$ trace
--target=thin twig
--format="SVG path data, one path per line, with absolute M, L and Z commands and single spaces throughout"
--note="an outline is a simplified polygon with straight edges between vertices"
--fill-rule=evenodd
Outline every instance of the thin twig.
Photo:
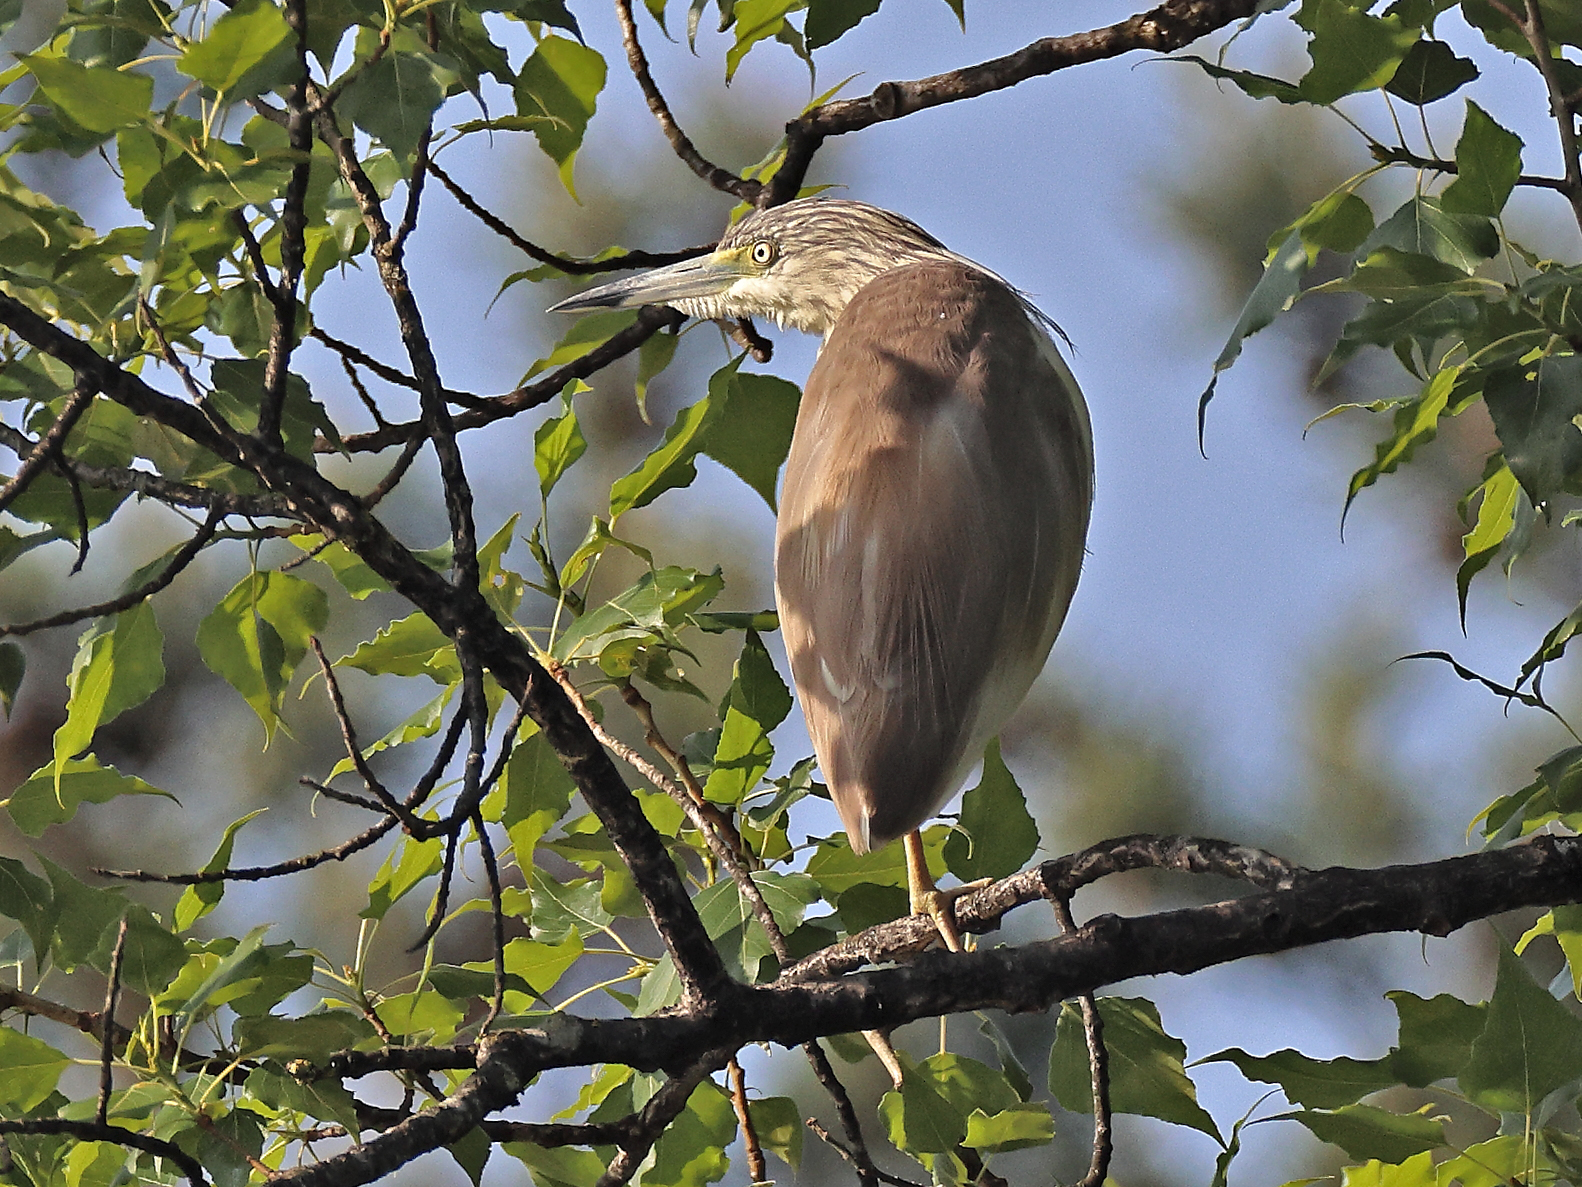
M 1085 1040 L 1090 1066 L 1090 1089 L 1093 1103 L 1094 1129 L 1090 1166 L 1086 1174 L 1074 1187 L 1101 1187 L 1105 1180 L 1113 1151 L 1108 1053 L 1103 1038 L 1103 1022 L 1094 993 L 1083 993 L 1078 998 L 1082 1015 Z M 1072 935 L 1077 929 L 1070 910 L 1069 897 L 1056 895 L 1049 900 L 1063 934 Z
M 351 359 L 342 355 L 339 360 L 356 394 L 370 414 L 376 425 L 382 427 L 389 423 L 373 399 Z
M 1377 160 L 1383 163 L 1406 165 L 1415 168 L 1448 174 L 1459 174 L 1459 166 L 1455 161 L 1432 157 L 1423 157 L 1405 148 L 1375 143 L 1369 146 L 1370 154 Z M 1519 186 L 1550 189 L 1565 194 L 1568 184 L 1566 179 L 1524 174 L 1519 176 L 1515 184 Z
M 97 387 L 79 382 L 67 400 L 59 415 L 22 460 L 16 474 L 0 488 L 0 511 L 4 510 L 31 482 L 34 476 L 58 454 L 72 428 L 97 395 Z
M 56 1118 L 39 1118 L 23 1120 L 0 1120 L 0 1134 L 63 1135 L 86 1141 L 101 1141 L 134 1149 L 171 1161 L 194 1187 L 208 1187 L 202 1166 L 193 1158 L 174 1144 L 152 1136 L 134 1132 L 118 1126 L 82 1121 L 73 1121 Z
M 443 183 L 461 206 L 494 232 L 531 258 L 569 275 L 589 275 L 640 267 L 656 267 L 679 262 L 710 253 L 717 244 L 711 243 L 671 252 L 651 252 L 633 249 L 603 260 L 588 260 L 556 254 L 524 238 L 508 224 L 483 206 L 434 160 L 429 160 L 428 170 Z
M 128 918 L 124 913 L 120 920 L 110 963 L 103 1014 L 100 1067 L 100 1087 L 94 1122 L 101 1127 L 107 1125 L 109 1103 L 113 1088 L 113 1065 L 116 1027 L 114 1021 L 121 985 L 121 971 L 128 929 Z
M 402 258 L 407 240 L 416 228 L 421 200 L 429 161 L 429 151 L 433 129 L 431 118 L 420 135 L 416 148 L 416 153 L 411 175 L 408 181 L 407 198 L 402 218 L 392 237 L 391 249 L 392 257 L 398 260 Z
M 636 321 L 590 351 L 541 378 L 503 395 L 488 398 L 481 405 L 456 415 L 453 424 L 457 432 L 484 426 L 539 406 L 557 397 L 571 380 L 586 378 L 635 350 L 645 341 L 661 330 L 678 328 L 686 318 L 670 307 L 650 306 L 641 310 Z M 321 437 L 314 446 L 316 452 L 364 452 L 377 451 L 426 435 L 422 421 L 412 421 L 345 437 L 339 447 Z M 456 393 L 447 391 L 447 398 L 454 399 Z
M 630 0 L 615 0 L 615 7 L 620 24 L 629 67 L 643 94 L 646 102 L 676 154 L 699 178 L 714 188 L 730 194 L 744 202 L 755 202 L 763 187 L 759 182 L 742 178 L 710 162 L 701 155 L 691 140 L 679 126 L 652 77 L 648 62 L 639 42 Z
M 610 734 L 596 718 L 564 668 L 552 663 L 549 670 L 600 742 L 667 795 L 682 808 L 716 857 L 726 868 L 756 919 L 764 929 L 781 968 L 790 963 L 790 951 L 784 936 L 758 885 L 732 845 L 719 831 L 701 798 L 697 799 L 630 746 Z
M 856 1149 L 850 1148 L 838 1140 L 815 1118 L 808 1118 L 805 1122 L 806 1127 L 834 1150 L 858 1172 L 860 1182 L 866 1183 L 883 1183 L 898 1187 L 923 1187 L 922 1184 L 883 1171 L 862 1159 Z
M 809 1119 L 807 1123 L 813 1131 L 840 1151 L 845 1158 L 853 1164 L 864 1187 L 871 1187 L 883 1177 L 869 1154 L 858 1117 L 849 1094 L 838 1077 L 819 1041 L 815 1038 L 803 1044 L 803 1050 L 817 1079 L 833 1101 L 849 1146 L 843 1146 L 831 1138 L 816 1121 Z
M 195 558 L 208 543 L 225 514 L 220 508 L 211 508 L 203 524 L 159 574 L 134 589 L 107 601 L 72 610 L 65 611 L 29 622 L 17 624 L 0 624 L 0 637 L 28 635 L 39 631 L 125 611 L 166 588 Z
M 733 1055 L 727 1065 L 731 1099 L 742 1134 L 750 1178 L 755 1187 L 768 1181 L 767 1163 L 751 1116 L 744 1072 L 737 1056 Z
M 488 835 L 481 811 L 475 810 L 471 818 L 479 841 L 489 887 L 492 925 L 491 932 L 494 985 L 489 1009 L 478 1030 L 480 1036 L 488 1032 L 503 1010 L 503 998 L 506 987 L 505 948 L 505 934 L 502 884 L 494 847 Z

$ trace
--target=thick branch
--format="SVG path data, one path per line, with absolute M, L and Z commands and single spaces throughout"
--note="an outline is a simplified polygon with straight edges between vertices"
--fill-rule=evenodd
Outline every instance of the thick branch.
M 868 97 L 827 102 L 787 124 L 787 158 L 756 200 L 760 206 L 773 206 L 793 198 L 802 185 L 813 156 L 825 138 L 852 132 L 934 106 L 969 99 L 1063 69 L 1141 49 L 1164 53 L 1178 49 L 1211 32 L 1255 12 L 1256 0 L 1168 0 L 1159 7 L 1105 28 L 1037 41 L 1003 57 L 915 81 L 882 83 Z
M 1132 977 L 1192 972 L 1229 961 L 1369 934 L 1404 931 L 1444 936 L 1469 922 L 1522 907 L 1561 905 L 1582 899 L 1582 838 L 1542 836 L 1519 846 L 1436 862 L 1368 870 L 1341 868 L 1291 874 L 1282 887 L 1234 900 L 1133 918 L 1102 915 L 1072 934 L 1019 947 L 926 953 L 909 964 L 818 981 L 781 982 L 765 987 L 735 986 L 728 1000 L 713 1008 L 613 1020 L 556 1015 L 535 1028 L 502 1032 L 473 1047 L 404 1049 L 336 1056 L 323 1074 L 350 1077 L 396 1068 L 432 1070 L 476 1066 L 477 1072 L 444 1107 L 417 1116 L 335 1160 L 290 1173 L 290 1182 L 345 1185 L 370 1181 L 425 1151 L 453 1141 L 489 1112 L 511 1104 L 536 1073 L 551 1067 L 617 1063 L 645 1070 L 694 1068 L 698 1051 L 735 1049 L 750 1042 L 803 1043 L 818 1036 L 897 1026 L 922 1018 L 983 1008 L 1025 1013 Z M 1074 876 L 1070 863 L 1052 862 L 1036 872 L 1054 879 Z M 1181 839 L 1162 838 L 1154 851 L 1169 854 Z M 1130 854 L 1143 851 L 1134 838 L 1121 847 Z M 1212 852 L 1214 847 L 1195 842 L 1186 848 Z

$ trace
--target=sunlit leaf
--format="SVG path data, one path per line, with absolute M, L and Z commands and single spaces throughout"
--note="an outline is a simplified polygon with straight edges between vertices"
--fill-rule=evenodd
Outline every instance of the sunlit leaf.
M 1036 824 L 1027 809 L 1025 796 L 1001 757 L 999 738 L 990 740 L 983 759 L 983 773 L 977 786 L 963 794 L 960 822 L 945 843 L 944 856 L 950 871 L 965 882 L 983 878 L 1002 878 L 1019 870 L 1037 849 L 1041 838 Z
M 544 152 L 557 163 L 562 184 L 575 197 L 573 174 L 575 158 L 605 82 L 606 62 L 597 51 L 557 35 L 543 38 L 520 70 L 515 88 L 518 115 L 543 119 L 534 123 L 532 130 Z

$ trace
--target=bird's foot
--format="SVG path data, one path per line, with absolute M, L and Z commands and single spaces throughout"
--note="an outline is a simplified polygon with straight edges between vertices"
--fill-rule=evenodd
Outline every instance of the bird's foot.
M 901 1091 L 903 1079 L 903 1069 L 896 1052 L 889 1039 L 889 1032 L 885 1030 L 868 1030 L 861 1033 L 888 1073 L 896 1090 Z
M 914 915 L 926 915 L 932 919 L 946 947 L 953 952 L 963 951 L 963 947 L 959 930 L 955 918 L 955 903 L 957 899 L 990 885 L 995 880 L 986 878 L 948 889 L 933 887 L 925 889 L 913 888 L 911 896 L 911 910 Z

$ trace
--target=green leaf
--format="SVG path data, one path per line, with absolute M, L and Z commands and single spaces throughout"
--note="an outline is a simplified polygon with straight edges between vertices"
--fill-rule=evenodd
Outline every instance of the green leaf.
M 546 944 L 558 945 L 574 934 L 586 934 L 604 929 L 613 921 L 613 916 L 602 906 L 599 881 L 591 879 L 581 879 L 568 883 L 562 883 L 536 869 L 530 875 L 532 902 L 532 933 L 534 939 Z
M 726 399 L 716 418 L 709 424 L 703 452 L 736 474 L 763 498 L 773 512 L 777 510 L 775 492 L 777 477 L 789 451 L 801 393 L 797 386 L 774 376 L 739 372 L 731 365 L 728 370 Z
M 1426 1000 L 1398 989 L 1387 994 L 1396 1007 L 1399 1019 L 1399 1041 L 1388 1057 L 1391 1071 L 1405 1084 L 1421 1088 L 1440 1080 L 1457 1078 L 1469 1059 L 1473 1043 L 1482 1032 L 1486 1022 L 1487 1007 L 1464 1002 L 1448 994 L 1442 994 Z
M 1490 563 L 1514 527 L 1516 508 L 1522 490 L 1508 465 L 1501 465 L 1481 486 L 1482 493 L 1477 521 L 1471 530 L 1463 536 L 1464 560 L 1458 569 L 1456 579 L 1460 611 L 1464 622 L 1467 595 L 1472 578 Z
M 1374 1158 L 1393 1163 L 1401 1162 L 1421 1152 L 1435 1149 L 1445 1144 L 1445 1136 L 1442 1122 L 1418 1113 L 1401 1115 L 1367 1105 L 1352 1104 L 1331 1112 L 1305 1110 L 1279 1115 L 1280 1119 L 1298 1120 L 1321 1140 L 1340 1147 L 1351 1157 L 1360 1160 Z
M 244 1085 L 245 1091 L 269 1107 L 300 1112 L 311 1118 L 338 1122 L 354 1132 L 358 1125 L 357 1103 L 352 1096 L 338 1081 L 330 1080 L 299 1081 L 271 1061 L 248 1074 Z
M 0 1027 L 0 1105 L 9 1113 L 25 1113 L 39 1106 L 53 1092 L 62 1072 L 72 1061 L 42 1041 L 8 1027 Z
M 690 485 L 696 476 L 695 457 L 704 449 L 709 429 L 729 398 L 730 379 L 741 362 L 739 357 L 711 377 L 707 396 L 679 411 L 660 445 L 635 469 L 611 485 L 609 511 L 611 523 L 628 510 L 646 506 L 666 490 Z
M 532 129 L 542 150 L 557 163 L 562 184 L 574 198 L 573 167 L 588 123 L 596 109 L 597 98 L 605 83 L 606 65 L 602 56 L 592 49 L 565 38 L 550 35 L 541 40 L 522 68 L 514 88 L 518 114 L 525 117 L 542 117 L 543 122 L 535 123 Z
M 80 760 L 67 760 L 58 774 L 53 765 L 40 769 L 19 786 L 4 803 L 18 829 L 28 836 L 39 837 L 50 825 L 70 821 L 82 803 L 102 804 L 123 795 L 155 795 L 174 800 L 173 796 L 133 776 L 123 775 L 113 767 L 102 765 L 94 755 Z
M 1562 1183 L 1575 1175 L 1575 1168 L 1564 1168 L 1547 1156 L 1544 1146 L 1521 1132 L 1499 1136 L 1468 1148 L 1457 1156 L 1446 1160 L 1437 1167 L 1437 1178 L 1430 1176 L 1428 1183 L 1460 1187 L 1508 1187 L 1516 1183 Z M 1385 1187 L 1396 1187 L 1392 1182 Z
M 1186 62 L 1196 65 L 1211 77 L 1231 82 L 1253 99 L 1272 97 L 1285 104 L 1295 104 L 1308 102 L 1299 86 L 1277 78 L 1246 71 L 1232 69 L 1193 55 L 1178 55 L 1163 60 Z
M 1384 474 L 1391 473 L 1411 459 L 1416 448 L 1436 438 L 1439 420 L 1445 412 L 1461 371 L 1460 367 L 1450 367 L 1436 373 L 1425 387 L 1421 395 L 1395 409 L 1392 435 L 1376 445 L 1374 460 L 1354 473 L 1349 482 L 1343 517 L 1358 494 Z
M 368 886 L 368 904 L 359 914 L 359 918 L 381 920 L 391 907 L 425 879 L 439 872 L 442 864 L 443 844 L 439 839 L 421 840 L 406 836 L 400 844 L 389 852 Z
M 1194 1084 L 1184 1069 L 1185 1045 L 1164 1030 L 1156 1006 L 1145 999 L 1110 997 L 1097 999 L 1104 1026 L 1104 1043 L 1109 1056 L 1112 1107 L 1117 1111 L 1152 1117 L 1196 1129 L 1224 1144 L 1210 1115 L 1198 1103 Z M 1074 1112 L 1093 1112 L 1091 1078 L 1080 1011 L 1076 1003 L 1066 1002 L 1062 1007 L 1049 1066 L 1049 1089 L 1064 1108 Z
M 1299 84 L 1305 98 L 1315 104 L 1329 104 L 1347 94 L 1382 87 L 1390 82 L 1408 49 L 1418 40 L 1419 30 L 1406 27 L 1398 16 L 1375 17 L 1340 0 L 1307 0 L 1296 20 L 1312 34 L 1309 51 L 1313 66 Z
M 122 973 L 125 984 L 141 994 L 152 997 L 164 990 L 185 964 L 187 955 L 183 942 L 143 907 L 133 903 L 127 910 L 127 938 L 123 956 Z
M 1343 1170 L 1342 1187 L 1435 1187 L 1438 1182 L 1430 1151 L 1415 1155 L 1398 1165 L 1388 1165 L 1374 1159 L 1359 1167 L 1348 1167 Z
M 1459 1076 L 1460 1087 L 1474 1103 L 1494 1110 L 1532 1115 L 1548 1094 L 1582 1077 L 1582 1020 L 1577 1019 L 1534 980 L 1518 957 L 1502 948 L 1494 995 L 1489 1003 L 1486 1027 L 1472 1047 L 1470 1060 Z
M 518 937 L 508 942 L 504 951 L 507 975 L 521 978 L 538 998 L 542 998 L 552 991 L 558 981 L 583 954 L 584 944 L 580 935 L 573 933 L 553 944 Z M 507 992 L 507 1009 L 531 1008 L 533 1001 L 512 1002 L 512 994 Z
M 587 442 L 580 428 L 568 389 L 563 395 L 563 411 L 559 416 L 546 419 L 535 432 L 535 464 L 542 494 L 547 497 L 564 474 L 586 452 Z
M 197 641 L 200 653 L 208 667 L 226 679 L 244 698 L 265 725 L 267 739 L 271 739 L 280 722 L 279 713 L 287 685 L 307 651 L 310 636 L 323 630 L 329 618 L 328 601 L 323 591 L 308 581 L 280 572 L 256 571 L 240 580 L 198 627 Z
M 1267 326 L 1293 303 L 1300 291 L 1302 279 L 1311 265 L 1311 256 L 1298 231 L 1293 231 L 1274 253 L 1267 263 L 1262 276 L 1245 303 L 1228 340 L 1214 364 L 1215 377 L 1232 365 L 1239 356 L 1246 338 Z M 1213 391 L 1213 383 L 1204 396 L 1204 403 Z
M 1489 218 L 1444 209 L 1437 199 L 1419 196 L 1408 200 L 1371 234 L 1359 249 L 1365 255 L 1381 247 L 1392 247 L 1400 251 L 1433 257 L 1469 273 L 1483 260 L 1491 258 L 1499 252 L 1499 238 Z
M 374 1027 L 364 1018 L 342 1009 L 289 1018 L 267 1014 L 240 1019 L 232 1031 L 237 1053 L 253 1058 L 302 1059 L 317 1062 L 325 1060 L 337 1052 L 352 1048 L 375 1035 Z
M 373 675 L 426 676 L 446 688 L 460 680 L 461 672 L 453 644 L 423 612 L 415 612 L 380 629 L 374 640 L 361 643 L 351 655 L 336 661 L 336 665 L 353 667 Z
M 1454 291 L 1473 293 L 1481 291 L 1476 282 L 1470 281 L 1462 269 L 1427 255 L 1403 251 L 1387 246 L 1379 246 L 1369 253 L 1344 280 L 1324 287 L 1360 292 L 1376 299 L 1390 301 L 1418 296 L 1424 289 L 1449 287 Z
M 785 16 L 801 5 L 802 0 L 737 0 L 733 7 L 735 34 L 735 42 L 726 54 L 726 82 L 730 82 L 741 62 L 754 46 L 765 39 L 778 37 L 786 27 Z
M 401 161 L 411 157 L 432 117 L 444 99 L 447 88 L 459 78 L 451 60 L 432 52 L 405 28 L 397 43 L 405 48 L 393 48 L 359 74 L 342 95 L 336 110 L 383 144 Z M 358 36 L 358 58 L 372 57 L 378 39 L 372 30 L 360 29 Z
M 966 1134 L 966 1117 L 938 1091 L 931 1077 L 915 1068 L 905 1068 L 900 1090 L 885 1093 L 879 1104 L 879 1114 L 886 1126 L 889 1138 L 898 1149 L 911 1154 L 944 1153 L 959 1145 Z
M 179 70 L 228 98 L 237 99 L 259 94 L 286 80 L 295 65 L 294 47 L 286 43 L 292 36 L 281 9 L 267 2 L 228 11 L 213 24 L 202 40 L 188 45 L 179 59 Z
M 13 919 L 24 928 L 33 947 L 36 962 L 41 969 L 50 948 L 56 920 L 53 908 L 53 891 L 50 883 L 27 869 L 20 861 L 0 856 L 0 916 Z
M 1466 104 L 1466 115 L 1462 134 L 1456 149 L 1457 176 L 1440 196 L 1445 211 L 1493 217 L 1500 214 L 1521 173 L 1522 139 L 1501 126 L 1469 99 Z
M 8 720 L 14 706 L 15 700 L 26 671 L 26 655 L 20 645 L 11 641 L 0 642 L 0 706 Z
M 750 1118 L 762 1149 L 779 1157 L 795 1170 L 800 1166 L 803 1138 L 806 1129 L 798 1102 L 789 1096 L 749 1099 L 748 1109 Z
M 960 822 L 945 842 L 944 855 L 949 870 L 964 882 L 985 878 L 1003 878 L 1019 870 L 1040 845 L 1039 829 L 1027 809 L 1025 796 L 1001 757 L 999 738 L 991 739 L 984 754 L 983 771 L 978 785 L 964 794 Z
M 192 883 L 185 889 L 174 910 L 173 921 L 177 932 L 187 931 L 196 921 L 209 913 L 222 899 L 226 885 L 224 881 Z M 219 845 L 202 872 L 213 873 L 226 869 L 231 861 L 235 837 L 242 827 L 264 813 L 268 809 L 258 809 L 232 822 L 224 831 Z
M 149 118 L 153 94 L 153 79 L 147 75 L 104 67 L 87 67 L 65 58 L 37 53 L 19 59 L 37 81 L 39 88 L 56 108 L 83 129 L 91 133 L 107 134 L 140 123 Z
M 507 831 L 518 865 L 525 871 L 532 867 L 534 850 L 540 838 L 566 815 L 574 787 L 571 777 L 543 736 L 535 731 L 532 735 L 517 742 L 501 778 L 504 802 L 498 818 Z
M 720 739 L 714 755 L 713 767 L 705 784 L 705 797 L 716 803 L 737 804 L 754 789 L 771 764 L 774 752 L 768 735 L 787 717 L 792 704 L 791 696 L 757 634 L 750 631 L 746 634 L 727 701 Z
M 709 1080 L 703 1080 L 689 1097 L 687 1106 L 665 1130 L 654 1147 L 653 1164 L 643 1175 L 643 1187 L 703 1187 L 724 1177 L 730 1163 L 725 1151 L 734 1138 L 737 1122 L 731 1103 L 721 1088 Z
M 500 1148 L 529 1167 L 534 1187 L 583 1187 L 598 1180 L 605 1172 L 606 1162 L 590 1149 L 571 1147 L 557 1147 L 547 1148 L 523 1142 L 503 1144 Z
M 325 544 L 324 538 L 316 533 L 290 537 L 292 543 L 305 552 L 317 550 L 313 559 L 327 567 L 350 596 L 359 601 L 364 600 L 374 593 L 388 591 L 391 587 L 358 557 L 338 541 Z
M 1204 1058 L 1201 1063 L 1232 1062 L 1248 1079 L 1279 1085 L 1291 1102 L 1309 1109 L 1337 1109 L 1399 1082 L 1387 1059 L 1364 1061 L 1343 1057 L 1331 1060 L 1318 1060 L 1291 1049 L 1280 1050 L 1263 1057 L 1253 1057 L 1238 1048 L 1231 1048 Z
M 991 1153 L 996 1153 L 1048 1145 L 1053 1139 L 1055 1131 L 1054 1121 L 1047 1107 L 1040 1102 L 1018 1104 L 990 1115 L 980 1108 L 968 1114 L 966 1133 L 961 1145 Z
M 1502 368 L 1491 373 L 1484 384 L 1484 399 L 1509 466 L 1536 507 L 1544 506 L 1554 494 L 1568 486 L 1582 469 L 1582 433 L 1574 418 L 1582 414 L 1582 355 L 1547 355 L 1533 372 L 1522 366 Z
M 85 963 L 107 972 L 112 957 L 120 922 L 128 911 L 127 901 L 118 889 L 105 889 L 89 886 L 46 857 L 39 856 L 50 883 L 51 910 L 55 923 L 55 935 L 48 954 L 61 969 L 70 971 Z
M 834 42 L 864 19 L 879 10 L 881 0 L 809 0 L 803 32 L 808 50 L 814 50 Z
M 1447 96 L 1479 76 L 1479 70 L 1471 60 L 1457 56 L 1448 44 L 1425 38 L 1415 43 L 1406 54 L 1385 89 L 1390 93 L 1416 105 L 1422 106 Z
M 111 618 L 100 619 L 81 637 L 68 684 L 70 691 L 67 721 L 56 731 L 53 742 L 55 779 L 58 783 L 69 759 L 88 748 L 99 725 L 110 723 L 123 712 L 142 703 L 164 684 L 165 672 L 162 657 L 163 639 L 151 605 L 145 601 Z

